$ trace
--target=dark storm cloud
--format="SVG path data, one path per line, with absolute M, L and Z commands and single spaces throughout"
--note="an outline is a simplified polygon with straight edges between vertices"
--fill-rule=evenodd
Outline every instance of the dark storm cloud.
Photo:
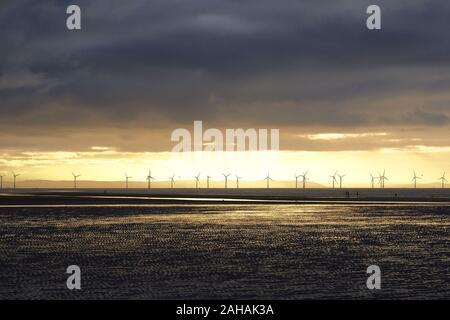
M 395 130 L 409 125 L 438 126 L 448 125 L 450 96 L 445 94 L 450 86 L 450 40 L 448 36 L 450 11 L 450 2 L 442 0 L 374 1 L 347 0 L 287 1 L 260 0 L 234 1 L 200 0 L 196 1 L 166 0 L 33 1 L 29 0 L 14 0 L 0 3 L 0 123 L 9 130 L 25 126 L 56 133 L 67 128 L 144 128 L 148 127 L 172 129 L 181 125 L 188 126 L 196 119 L 207 120 L 208 126 L 289 127 L 289 131 L 308 130 L 309 126 L 327 131 L 337 128 L 341 130 L 389 125 Z M 83 15 L 81 31 L 70 32 L 65 27 L 65 8 L 73 2 L 81 6 Z M 366 7 L 374 2 L 382 7 L 382 31 L 370 31 L 365 28 Z

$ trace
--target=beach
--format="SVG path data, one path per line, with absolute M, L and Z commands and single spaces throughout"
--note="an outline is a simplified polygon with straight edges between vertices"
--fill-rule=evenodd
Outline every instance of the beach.
M 192 199 L 176 200 L 185 197 L 196 198 L 188 192 L 176 194 L 177 199 L 152 200 L 133 190 L 131 197 L 117 196 L 98 198 L 91 193 L 87 195 L 56 195 L 52 194 L 1 196 L 0 215 L 0 299 L 290 299 L 438 299 L 450 297 L 450 284 L 448 270 L 450 259 L 450 203 L 434 202 L 385 203 L 381 201 L 360 202 L 347 200 L 310 203 L 235 201 L 226 202 L 214 195 L 214 200 Z M 77 264 L 81 270 L 82 290 L 74 291 L 66 289 L 66 267 Z M 382 277 L 382 289 L 373 291 L 366 288 L 367 268 L 370 264 L 380 266 Z
M 450 189 L 427 188 L 419 189 L 404 188 L 400 189 L 389 188 L 383 189 L 368 189 L 361 188 L 353 189 L 349 188 L 341 189 L 322 188 L 306 189 L 282 188 L 265 189 L 261 188 L 244 189 L 226 189 L 222 188 L 200 189 L 174 188 L 175 189 L 162 188 L 158 189 L 81 189 L 77 190 L 69 189 L 31 189 L 5 190 L 0 195 L 0 205 L 40 205 L 97 204 L 135 204 L 174 203 L 215 203 L 219 202 L 236 203 L 244 202 L 257 204 L 262 203 L 268 204 L 285 203 L 333 203 L 403 203 L 417 202 L 434 203 L 441 202 L 445 203 L 450 202 Z

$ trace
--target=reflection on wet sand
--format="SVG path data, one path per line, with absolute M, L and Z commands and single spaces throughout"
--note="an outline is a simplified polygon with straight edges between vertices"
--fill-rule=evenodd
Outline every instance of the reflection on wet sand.
M 182 204 L 178 205 L 114 206 L 0 207 L 0 257 L 2 264 L 0 271 L 0 298 L 69 298 L 145 298 L 149 299 L 232 298 L 284 299 L 319 298 L 450 298 L 450 288 L 447 271 L 450 260 L 450 211 L 447 205 L 351 205 L 317 204 L 313 205 L 231 204 L 204 205 Z M 65 289 L 66 267 L 72 264 L 78 264 L 82 270 L 82 291 L 76 292 Z M 382 272 L 382 290 L 374 292 L 366 289 L 366 267 L 372 264 L 380 265 Z

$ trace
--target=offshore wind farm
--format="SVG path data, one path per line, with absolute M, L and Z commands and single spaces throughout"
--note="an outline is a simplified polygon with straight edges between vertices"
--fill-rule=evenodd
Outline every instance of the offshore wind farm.
M 2 185 L 0 196 L 0 202 L 5 204 L 22 202 L 26 200 L 31 203 L 36 202 L 42 203 L 45 198 L 49 204 L 53 201 L 63 203 L 65 199 L 73 203 L 81 202 L 88 203 L 95 203 L 99 196 L 109 196 L 99 201 L 104 204 L 108 198 L 111 203 L 125 203 L 134 202 L 141 203 L 190 201 L 201 202 L 210 202 L 219 199 L 230 201 L 259 201 L 287 203 L 337 202 L 443 202 L 450 202 L 450 188 L 446 188 L 445 172 L 437 179 L 438 183 L 418 187 L 417 181 L 421 179 L 414 170 L 410 186 L 406 185 L 402 187 L 386 187 L 385 181 L 388 180 L 385 170 L 375 178 L 370 172 L 367 187 L 345 187 L 342 180 L 347 174 L 341 174 L 337 170 L 331 177 L 331 185 L 327 187 L 321 184 L 310 181 L 306 185 L 308 170 L 299 175 L 294 175 L 295 180 L 277 180 L 272 178 L 269 173 L 259 181 L 247 181 L 235 173 L 235 185 L 230 185 L 229 178 L 231 174 L 223 174 L 223 180 L 213 180 L 209 174 L 204 177 L 199 173 L 186 180 L 180 179 L 175 182 L 176 173 L 164 181 L 158 181 L 149 170 L 145 181 L 137 181 L 131 182 L 132 177 L 124 172 L 125 182 L 119 182 L 79 181 L 80 174 L 73 173 L 73 186 L 69 186 L 69 182 L 35 181 L 21 181 L 18 189 L 17 174 L 13 174 L 14 181 L 12 189 Z M 302 178 L 300 187 L 298 178 Z
M 19 188 L 24 189 L 70 189 L 77 190 L 80 186 L 85 189 L 107 189 L 111 188 L 118 189 L 122 187 L 126 190 L 130 188 L 141 189 L 145 184 L 147 189 L 155 188 L 159 189 L 170 188 L 191 188 L 194 184 L 196 190 L 213 188 L 218 189 L 222 188 L 227 189 L 239 188 L 240 184 L 245 188 L 264 188 L 269 189 L 274 188 L 283 189 L 298 188 L 305 189 L 310 188 L 315 189 L 319 188 L 344 189 L 348 186 L 352 189 L 362 188 L 381 189 L 386 188 L 386 181 L 390 182 L 387 188 L 394 189 L 420 188 L 429 189 L 445 189 L 448 182 L 445 171 L 437 179 L 426 180 L 423 174 L 419 174 L 412 170 L 413 175 L 411 181 L 390 181 L 386 174 L 386 169 L 376 175 L 371 172 L 368 173 L 366 183 L 348 181 L 344 187 L 344 178 L 348 176 L 336 170 L 333 175 L 328 175 L 332 182 L 326 183 L 322 181 L 317 182 L 310 178 L 311 174 L 309 169 L 302 174 L 293 174 L 292 180 L 281 177 L 274 180 L 269 172 L 260 179 L 247 179 L 234 173 L 235 182 L 234 186 L 229 186 L 229 180 L 233 173 L 222 173 L 223 179 L 216 179 L 209 174 L 202 175 L 201 171 L 192 176 L 184 176 L 174 174 L 165 179 L 154 177 L 150 168 L 147 175 L 142 175 L 141 179 L 137 178 L 131 182 L 132 177 L 124 171 L 125 183 L 112 180 L 105 181 L 92 179 L 80 180 L 81 174 L 71 173 L 72 181 L 65 180 L 26 179 L 26 174 L 18 186 L 18 177 L 22 175 L 11 170 L 11 175 L 1 174 L 0 190 L 9 191 Z M 178 183 L 175 187 L 176 178 Z

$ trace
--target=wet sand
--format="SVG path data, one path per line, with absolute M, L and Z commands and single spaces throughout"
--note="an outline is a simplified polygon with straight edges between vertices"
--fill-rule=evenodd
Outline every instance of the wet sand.
M 446 299 L 450 298 L 450 284 L 448 270 L 450 258 L 449 240 L 450 224 L 449 205 L 378 205 L 340 205 L 332 204 L 310 205 L 222 205 L 187 204 L 177 205 L 70 207 L 0 207 L 0 299 Z M 82 291 L 71 291 L 66 288 L 67 266 L 74 264 L 81 267 Z M 373 264 L 380 266 L 382 274 L 382 289 L 374 291 L 366 288 L 367 267 Z
M 450 203 L 450 189 L 333 189 L 197 189 L 183 189 L 131 189 L 127 190 L 119 189 L 82 189 L 78 190 L 64 189 L 51 190 L 47 189 L 20 189 L 15 192 L 6 192 L 0 193 L 0 205 L 91 205 L 114 204 L 134 204 L 138 205 L 151 204 L 194 203 L 216 204 L 220 202 L 235 204 L 243 202 L 257 204 L 290 204 L 339 203 L 343 204 L 360 203 L 411 203 L 415 202 L 432 203 Z

